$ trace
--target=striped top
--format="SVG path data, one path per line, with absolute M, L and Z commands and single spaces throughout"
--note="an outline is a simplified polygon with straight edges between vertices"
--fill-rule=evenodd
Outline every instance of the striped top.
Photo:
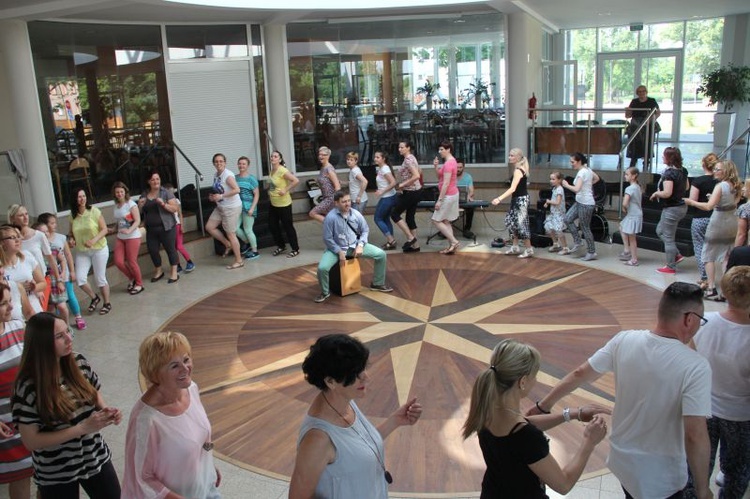
M 10 400 L 13 384 L 15 380 L 22 355 L 25 324 L 20 320 L 12 320 L 5 323 L 0 335 L 0 421 L 7 424 L 11 422 L 11 407 Z M 17 431 L 9 439 L 0 439 L 0 483 L 7 483 L 31 476 L 32 470 L 31 454 L 22 443 L 20 435 Z
M 111 452 L 99 432 L 70 440 L 62 444 L 37 450 L 32 452 L 36 484 L 42 486 L 67 483 L 92 477 L 99 473 L 102 466 L 111 459 Z M 33 382 L 28 379 L 18 381 L 17 389 L 12 399 L 12 407 L 13 421 L 17 424 L 38 425 L 41 432 L 52 432 L 62 430 L 76 425 L 90 416 L 96 409 L 93 405 L 87 404 L 82 405 L 73 413 L 70 422 L 57 421 L 52 425 L 44 424 L 37 411 L 36 402 L 37 395 Z M 83 355 L 74 353 L 76 361 L 85 378 L 98 390 L 100 386 L 99 378 Z M 63 378 L 60 383 L 64 391 L 69 391 Z

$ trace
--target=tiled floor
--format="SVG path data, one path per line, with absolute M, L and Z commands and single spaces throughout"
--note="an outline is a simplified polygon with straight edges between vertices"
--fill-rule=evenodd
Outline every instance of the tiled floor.
M 182 276 L 178 283 L 169 285 L 164 280 L 152 285 L 146 279 L 146 292 L 131 297 L 125 293 L 123 280 L 114 268 L 109 269 L 113 284 L 113 310 L 107 317 L 89 316 L 89 329 L 75 334 L 75 349 L 87 356 L 98 373 L 103 385 L 103 396 L 108 403 L 123 410 L 127 417 L 133 404 L 140 395 L 137 378 L 137 351 L 141 340 L 175 314 L 199 299 L 244 280 L 291 266 L 317 262 L 323 247 L 319 225 L 313 221 L 295 224 L 300 237 L 301 255 L 295 259 L 271 256 L 268 249 L 261 251 L 262 258 L 247 262 L 244 269 L 233 271 L 224 270 L 226 260 L 208 255 L 210 243 L 197 241 L 188 247 L 194 254 L 197 267 L 193 273 Z M 266 477 L 237 467 L 227 462 L 217 461 L 223 476 L 221 490 L 225 498 L 277 499 L 287 496 L 288 482 Z M 663 264 L 661 254 L 645 251 L 640 256 L 641 267 L 625 267 L 616 257 L 621 248 L 617 245 L 598 244 L 599 260 L 584 264 L 614 273 L 625 275 L 661 290 L 676 278 L 659 274 L 653 270 Z M 566 498 L 622 498 L 619 483 L 611 474 L 582 480 Z M 500 212 L 489 212 L 485 218 L 480 213 L 475 217 L 474 230 L 479 235 L 476 246 L 466 246 L 462 239 L 463 251 L 497 251 L 488 247 L 488 242 L 499 234 L 492 229 L 503 226 Z M 122 474 L 126 421 L 122 425 L 105 429 L 105 437 L 113 451 L 115 468 Z M 698 277 L 694 259 L 687 259 L 681 266 L 677 279 L 693 282 Z M 439 250 L 446 243 L 436 239 L 428 246 L 423 245 L 423 251 Z M 370 240 L 377 245 L 385 241 L 374 228 Z M 429 227 L 427 215 L 420 212 L 418 219 L 419 227 Z M 567 258 L 539 251 L 538 258 Z M 718 310 L 721 304 L 707 303 L 706 310 Z M 644 327 L 650 327 L 653 314 L 644 317 Z M 151 267 L 142 260 L 142 267 L 148 275 Z M 549 490 L 550 498 L 562 497 Z

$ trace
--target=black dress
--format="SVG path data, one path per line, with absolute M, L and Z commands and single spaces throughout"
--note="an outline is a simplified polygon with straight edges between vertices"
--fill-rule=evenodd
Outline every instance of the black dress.
M 549 443 L 543 432 L 531 424 L 527 424 L 505 436 L 497 437 L 486 429 L 480 430 L 478 434 L 480 445 L 487 468 L 482 483 L 481 499 L 548 499 L 544 485 L 536 474 L 528 467 L 549 455 Z
M 642 102 L 637 98 L 633 99 L 628 106 L 631 110 L 631 121 L 626 132 L 629 138 L 647 117 L 653 108 L 660 109 L 655 99 L 648 97 L 646 101 Z M 660 126 L 655 121 L 655 126 L 651 129 L 652 137 L 648 148 L 646 146 L 646 126 L 641 130 L 634 141 L 628 146 L 627 157 L 632 158 L 631 167 L 637 159 L 644 158 L 644 162 L 647 162 L 646 151 L 648 150 L 648 158 L 653 157 L 653 147 L 654 143 L 653 136 L 656 132 L 660 131 Z

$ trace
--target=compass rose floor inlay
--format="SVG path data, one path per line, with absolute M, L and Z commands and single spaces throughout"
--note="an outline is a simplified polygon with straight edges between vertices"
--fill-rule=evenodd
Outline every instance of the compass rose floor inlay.
M 561 378 L 622 329 L 650 327 L 661 292 L 620 275 L 544 258 L 523 260 L 495 254 L 467 253 L 451 256 L 425 253 L 413 255 L 389 254 L 387 281 L 395 290 L 389 294 L 366 290 L 344 298 L 333 296 L 320 305 L 311 300 L 319 293 L 314 264 L 281 271 L 232 286 L 192 305 L 161 328 L 184 332 L 193 346 L 194 378 L 201 390 L 202 401 L 211 419 L 216 455 L 248 469 L 274 477 L 287 479 L 293 469 L 299 425 L 317 389 L 305 382 L 300 366 L 311 344 L 322 334 L 346 333 L 363 341 L 371 349 L 368 396 L 358 404 L 375 426 L 410 397 L 418 397 L 425 409 L 418 425 L 398 429 L 386 439 L 386 464 L 394 477 L 391 493 L 453 496 L 479 491 L 485 466 L 475 437 L 463 442 L 459 434 L 468 408 L 471 386 L 477 374 L 487 368 L 491 350 L 501 338 L 512 337 L 535 345 L 542 353 L 542 367 L 530 399 L 540 398 Z M 591 402 L 613 405 L 613 378 L 609 375 L 562 400 L 555 410 Z M 553 454 L 563 460 L 575 450 L 582 436 L 583 426 L 572 422 L 547 431 Z M 608 445 L 603 442 L 590 460 L 585 472 L 592 474 L 604 471 Z M 370 283 L 372 265 L 364 260 L 362 283 Z

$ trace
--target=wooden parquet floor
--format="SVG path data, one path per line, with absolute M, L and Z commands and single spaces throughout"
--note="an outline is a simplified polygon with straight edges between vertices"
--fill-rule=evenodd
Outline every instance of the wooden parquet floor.
M 460 436 L 474 378 L 487 367 L 491 350 L 500 338 L 511 337 L 533 344 L 542 353 L 542 369 L 529 399 L 539 399 L 556 382 L 622 329 L 649 328 L 661 293 L 641 283 L 617 275 L 566 262 L 538 259 L 521 260 L 496 254 L 464 253 L 452 256 L 424 254 L 389 254 L 387 281 L 395 289 L 391 295 L 367 290 L 344 298 L 333 296 L 320 305 L 311 301 L 319 292 L 313 265 L 284 270 L 235 285 L 193 304 L 162 327 L 186 333 L 194 350 L 194 378 L 211 421 L 216 454 L 245 468 L 275 477 L 288 478 L 293 469 L 298 429 L 316 389 L 304 381 L 300 366 L 311 344 L 322 334 L 343 333 L 359 338 L 371 349 L 369 373 L 371 384 L 367 397 L 358 405 L 375 425 L 411 396 L 417 396 L 424 406 L 424 416 L 416 426 L 397 429 L 386 441 L 386 464 L 394 477 L 391 493 L 443 496 L 449 497 L 479 491 L 485 465 L 475 436 L 464 442 Z M 556 410 L 592 402 L 613 405 L 613 378 L 608 375 L 561 401 Z M 575 421 L 548 431 L 553 455 L 564 461 L 577 446 L 584 428 Z M 590 460 L 585 472 L 594 474 L 603 470 L 609 445 L 602 443 Z M 372 267 L 369 260 L 362 261 L 363 284 L 370 283 Z

